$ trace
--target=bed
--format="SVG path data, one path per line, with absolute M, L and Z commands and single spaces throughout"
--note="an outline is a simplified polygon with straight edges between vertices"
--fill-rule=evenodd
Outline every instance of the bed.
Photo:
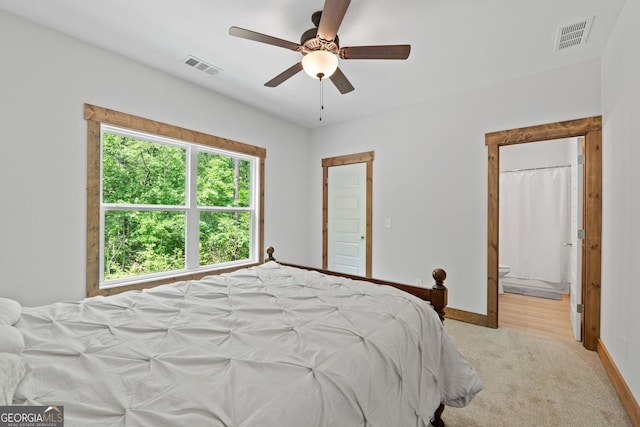
M 439 315 L 429 303 L 407 292 L 411 290 L 426 298 L 432 291 L 386 282 L 374 283 L 276 262 L 272 250 L 267 263 L 193 281 L 184 281 L 144 290 L 28 308 L 8 299 L 0 307 L 0 383 L 3 387 L 0 405 L 55 405 L 64 407 L 64 426 L 242 426 L 277 427 L 350 426 L 391 427 L 443 425 L 441 416 L 444 405 L 464 407 L 483 387 L 476 373 L 445 332 Z M 434 273 L 439 290 L 433 293 L 446 303 L 443 270 Z

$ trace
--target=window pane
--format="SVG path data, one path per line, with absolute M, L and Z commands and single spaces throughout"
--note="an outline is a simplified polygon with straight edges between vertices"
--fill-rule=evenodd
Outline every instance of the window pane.
M 250 207 L 251 162 L 245 160 L 236 159 L 226 156 L 213 154 L 200 151 L 198 155 L 198 169 L 197 200 L 198 206 L 237 207 Z
M 108 203 L 184 205 L 186 195 L 186 159 L 185 148 L 144 141 L 118 135 L 103 133 L 103 202 Z
M 185 216 L 184 212 L 146 211 L 106 211 L 105 215 L 104 254 L 104 276 L 106 280 L 152 273 L 181 269 L 185 268 Z
M 249 259 L 250 237 L 250 226 L 251 216 L 249 212 L 202 212 L 200 216 L 200 265 L 208 265 L 233 261 Z

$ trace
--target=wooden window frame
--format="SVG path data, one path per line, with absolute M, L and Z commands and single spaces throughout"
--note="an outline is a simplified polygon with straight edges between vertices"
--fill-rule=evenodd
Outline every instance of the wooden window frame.
M 210 274 L 234 270 L 241 267 L 215 268 L 187 273 L 181 273 L 171 276 L 132 284 L 100 289 L 100 204 L 101 156 L 101 125 L 105 124 L 183 141 L 256 157 L 258 161 L 257 189 L 259 200 L 256 209 L 258 214 L 257 247 L 264 248 L 264 185 L 266 149 L 259 147 L 207 134 L 89 104 L 84 104 L 84 117 L 87 122 L 87 211 L 86 286 L 87 296 L 110 295 L 134 289 L 144 289 L 176 281 L 198 279 Z M 258 264 L 264 262 L 264 254 L 258 249 Z M 243 268 L 257 263 L 241 265 Z

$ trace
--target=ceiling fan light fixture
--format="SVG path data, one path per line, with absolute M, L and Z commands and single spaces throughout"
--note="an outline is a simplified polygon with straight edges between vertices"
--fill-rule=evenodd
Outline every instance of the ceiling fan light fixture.
M 338 57 L 334 53 L 324 50 L 318 50 L 307 53 L 302 60 L 302 66 L 304 70 L 311 78 L 322 79 L 330 77 L 336 71 L 338 64 Z

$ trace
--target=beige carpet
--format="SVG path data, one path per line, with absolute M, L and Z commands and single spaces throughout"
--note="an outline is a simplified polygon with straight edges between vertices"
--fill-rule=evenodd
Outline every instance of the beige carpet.
M 446 319 L 444 326 L 460 349 L 470 361 L 483 380 L 484 388 L 466 408 L 445 408 L 443 419 L 448 427 L 468 426 L 632 426 L 608 379 L 596 353 L 584 349 L 580 343 L 544 337 L 509 329 L 491 329 Z

